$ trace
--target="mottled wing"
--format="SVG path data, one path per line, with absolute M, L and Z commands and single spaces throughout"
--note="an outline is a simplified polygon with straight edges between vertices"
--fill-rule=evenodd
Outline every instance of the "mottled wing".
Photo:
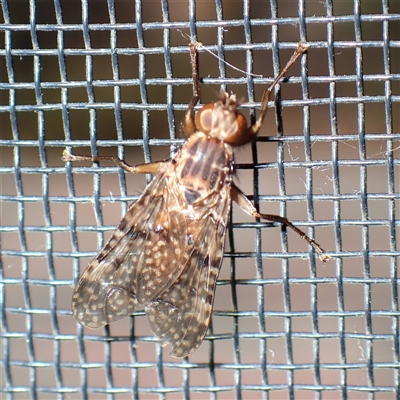
M 152 302 L 147 305 L 145 309 L 153 332 L 159 337 L 162 345 L 171 344 L 173 348 L 171 355 L 178 357 L 185 357 L 197 349 L 206 335 L 209 326 L 213 306 L 216 283 L 222 262 L 228 218 L 231 202 L 230 195 L 226 192 L 224 197 L 220 196 L 217 208 L 210 214 L 204 213 L 205 215 L 201 220 L 188 222 L 188 232 L 193 238 L 194 246 L 190 256 L 186 263 L 182 272 L 175 282 L 164 291 Z
M 157 174 L 138 200 L 131 205 L 127 213 L 101 252 L 95 257 L 81 277 L 75 288 L 72 300 L 72 308 L 75 318 L 82 324 L 90 328 L 98 328 L 131 314 L 138 306 L 147 304 L 165 291 L 176 279 L 180 275 L 193 248 L 192 244 L 186 242 L 186 219 L 179 210 L 179 205 L 174 193 L 167 190 L 167 178 L 164 171 Z

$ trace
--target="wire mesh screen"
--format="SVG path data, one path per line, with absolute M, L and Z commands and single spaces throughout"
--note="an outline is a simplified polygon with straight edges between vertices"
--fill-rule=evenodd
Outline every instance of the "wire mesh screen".
M 398 279 L 399 195 L 400 7 L 397 1 L 230 1 L 71 1 L 21 2 L 3 0 L 0 30 L 4 45 L 1 52 L 1 250 L 2 398 L 174 399 L 179 398 L 362 398 L 399 399 L 399 316 Z M 171 358 L 169 346 L 162 348 L 150 329 L 144 311 L 95 331 L 83 327 L 73 318 L 70 305 L 73 288 L 84 269 L 106 241 L 131 202 L 135 200 L 151 177 L 126 174 L 112 163 L 63 163 L 60 158 L 64 149 L 76 154 L 117 155 L 132 164 L 169 158 L 185 140 L 180 125 L 193 91 L 187 36 L 198 41 L 202 104 L 216 100 L 221 87 L 243 99 L 240 109 L 251 122 L 258 113 L 262 92 L 293 52 L 299 40 L 307 41 L 312 47 L 290 71 L 277 92 L 257 141 L 236 151 L 236 182 L 262 212 L 284 215 L 318 241 L 333 258 L 324 266 L 302 239 L 279 226 L 256 221 L 234 205 L 215 300 L 212 323 L 202 346 L 186 359 Z

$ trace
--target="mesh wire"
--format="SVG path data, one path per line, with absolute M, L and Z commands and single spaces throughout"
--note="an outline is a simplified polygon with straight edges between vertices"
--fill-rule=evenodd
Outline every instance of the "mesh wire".
M 400 11 L 398 2 L 307 2 L 208 2 L 112 2 L 14 2 L 3 0 L 2 5 L 1 93 L 2 199 L 1 250 L 2 398 L 266 398 L 270 397 L 345 398 L 400 398 L 399 385 L 398 223 L 399 179 L 399 31 Z M 289 56 L 299 39 L 309 41 L 311 48 L 289 75 L 269 113 L 265 130 L 253 145 L 237 153 L 239 185 L 261 209 L 287 215 L 328 249 L 334 260 L 323 267 L 298 238 L 246 217 L 234 208 L 211 328 L 201 348 L 186 360 L 172 359 L 151 334 L 143 312 L 95 332 L 81 328 L 72 317 L 70 305 L 72 289 L 82 271 L 109 234 L 145 182 L 126 175 L 113 165 L 65 165 L 59 160 L 64 147 L 76 153 L 115 154 L 136 162 L 163 158 L 182 142 L 179 125 L 192 91 L 187 41 L 178 30 L 183 30 L 201 42 L 200 67 L 204 103 L 213 99 L 220 85 L 245 97 L 242 109 L 253 122 L 262 91 Z M 226 66 L 224 59 L 247 72 L 243 74 Z M 219 55 L 215 59 L 207 50 Z

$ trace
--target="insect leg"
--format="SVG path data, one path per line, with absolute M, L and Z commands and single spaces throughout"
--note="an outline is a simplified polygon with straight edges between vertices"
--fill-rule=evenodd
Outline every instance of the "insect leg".
M 257 218 L 268 220 L 272 222 L 278 222 L 284 225 L 289 227 L 301 237 L 307 241 L 316 251 L 320 259 L 324 262 L 328 261 L 331 257 L 325 254 L 325 252 L 318 243 L 309 237 L 301 230 L 294 225 L 286 218 L 278 215 L 268 214 L 263 214 L 259 213 L 254 206 L 250 201 L 239 188 L 232 184 L 232 200 L 236 202 L 245 212 Z
M 198 54 L 196 46 L 194 43 L 190 43 L 190 54 L 192 70 L 193 88 L 193 96 L 190 103 L 185 115 L 184 122 L 184 129 L 185 133 L 188 137 L 197 131 L 196 127 L 195 122 L 193 115 L 193 111 L 200 98 L 200 93 L 198 71 Z
M 256 136 L 260 128 L 267 112 L 268 107 L 268 103 L 274 88 L 278 83 L 281 78 L 285 75 L 288 70 L 303 53 L 310 47 L 309 44 L 303 42 L 299 42 L 298 47 L 286 65 L 268 88 L 264 91 L 261 102 L 261 110 L 260 115 L 256 123 L 248 128 L 246 133 L 246 137 Z
M 140 164 L 132 166 L 128 164 L 123 160 L 117 157 L 111 156 L 96 156 L 98 157 L 87 156 L 68 154 L 66 149 L 63 152 L 62 160 L 66 162 L 69 161 L 90 161 L 94 162 L 107 161 L 113 161 L 117 165 L 123 169 L 131 173 L 149 173 L 153 174 L 158 172 L 170 161 L 164 161 L 149 163 Z

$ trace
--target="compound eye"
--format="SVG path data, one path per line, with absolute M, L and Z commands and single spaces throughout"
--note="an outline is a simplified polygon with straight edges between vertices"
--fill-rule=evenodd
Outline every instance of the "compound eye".
M 234 146 L 239 146 L 246 143 L 250 141 L 246 134 L 247 130 L 247 122 L 245 118 L 242 114 L 238 113 L 234 122 L 226 132 L 224 136 L 224 141 Z
M 197 113 L 196 116 L 196 126 L 198 130 L 206 134 L 207 134 L 211 131 L 212 127 L 212 116 L 214 108 L 214 105 L 211 103 L 204 105 Z

